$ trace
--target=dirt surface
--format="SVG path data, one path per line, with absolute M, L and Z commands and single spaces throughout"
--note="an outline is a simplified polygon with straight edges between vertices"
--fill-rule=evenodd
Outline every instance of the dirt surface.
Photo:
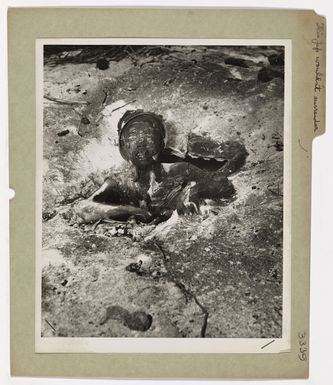
M 42 286 L 42 336 L 100 337 L 282 337 L 282 231 L 283 209 L 283 80 L 280 75 L 263 81 L 257 79 L 261 68 L 271 68 L 267 56 L 281 52 L 276 47 L 174 47 L 165 52 L 145 56 L 135 52 L 117 61 L 110 61 L 107 70 L 98 69 L 95 62 L 81 58 L 79 63 L 46 61 L 44 68 L 44 94 L 56 100 L 44 99 Z M 139 108 L 162 115 L 167 129 L 168 146 L 185 151 L 189 134 L 208 136 L 219 142 L 231 140 L 244 144 L 249 154 L 243 168 L 229 177 L 236 189 L 236 196 L 230 201 L 211 202 L 210 211 L 190 216 L 180 216 L 175 212 L 168 221 L 157 225 L 127 223 L 123 224 L 79 224 L 73 221 L 72 213 L 75 206 L 88 197 L 110 176 L 121 179 L 132 177 L 133 168 L 119 155 L 117 123 L 126 110 Z M 59 101 L 69 101 L 74 104 L 64 104 Z

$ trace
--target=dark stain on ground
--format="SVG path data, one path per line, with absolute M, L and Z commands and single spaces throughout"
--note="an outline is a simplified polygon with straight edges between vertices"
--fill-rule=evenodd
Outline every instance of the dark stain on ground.
M 109 319 L 120 321 L 131 330 L 135 330 L 144 332 L 148 330 L 151 326 L 153 321 L 153 317 L 149 314 L 143 311 L 135 311 L 131 313 L 126 309 L 118 305 L 115 305 L 107 307 L 105 316 L 102 320 L 100 324 L 102 325 L 106 323 Z

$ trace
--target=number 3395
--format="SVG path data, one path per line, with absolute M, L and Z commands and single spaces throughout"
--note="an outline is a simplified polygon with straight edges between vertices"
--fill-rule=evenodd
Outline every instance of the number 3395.
M 306 333 L 304 332 L 299 332 L 298 335 L 299 349 L 298 358 L 302 361 L 307 361 L 307 350 L 308 352 L 306 337 Z

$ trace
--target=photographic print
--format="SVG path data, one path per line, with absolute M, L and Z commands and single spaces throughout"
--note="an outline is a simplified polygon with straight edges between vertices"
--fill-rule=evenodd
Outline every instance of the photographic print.
M 37 247 L 36 318 L 37 351 L 165 351 L 274 352 L 288 348 L 289 313 L 288 226 L 290 219 L 286 217 L 288 178 L 286 166 L 290 112 L 290 46 L 284 41 L 139 40 L 109 39 L 64 41 L 39 41 L 37 53 L 38 175 L 37 180 L 39 196 Z

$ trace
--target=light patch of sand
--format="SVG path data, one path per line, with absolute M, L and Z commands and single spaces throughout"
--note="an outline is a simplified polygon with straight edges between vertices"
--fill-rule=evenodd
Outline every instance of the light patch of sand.
M 89 172 L 98 172 L 102 170 L 106 170 L 112 167 L 117 167 L 124 162 L 124 161 L 119 152 L 118 146 L 113 143 L 109 138 L 104 136 L 100 139 L 91 139 L 88 145 L 84 147 L 80 153 L 77 165 L 77 170 L 89 170 Z
M 88 172 L 97 172 L 114 167 L 118 168 L 124 161 L 119 151 L 118 144 L 118 135 L 117 126 L 119 121 L 126 111 L 142 108 L 142 106 L 135 104 L 130 104 L 115 111 L 114 110 L 126 104 L 125 100 L 119 100 L 107 106 L 102 112 L 102 118 L 100 123 L 102 128 L 102 134 L 100 139 L 91 139 L 89 143 L 81 150 L 79 157 L 78 169 L 85 169 L 90 171 Z
M 56 266 L 61 265 L 65 263 L 68 264 L 68 260 L 66 262 L 61 252 L 57 249 L 43 249 L 42 253 L 41 262 L 41 266 L 42 268 L 47 266 L 50 265 Z

